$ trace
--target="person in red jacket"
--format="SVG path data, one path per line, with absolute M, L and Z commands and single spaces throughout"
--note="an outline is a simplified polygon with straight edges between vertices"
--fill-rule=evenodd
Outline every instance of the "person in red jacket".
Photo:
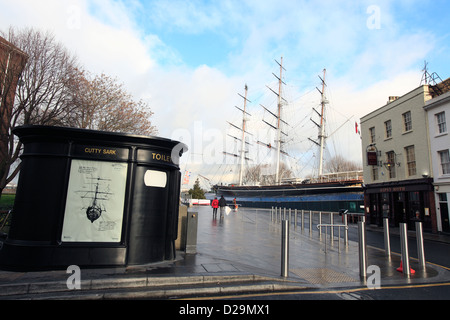
M 217 214 L 217 210 L 219 206 L 219 202 L 216 197 L 215 197 L 211 204 L 211 205 L 213 209 L 213 217 L 216 218 Z

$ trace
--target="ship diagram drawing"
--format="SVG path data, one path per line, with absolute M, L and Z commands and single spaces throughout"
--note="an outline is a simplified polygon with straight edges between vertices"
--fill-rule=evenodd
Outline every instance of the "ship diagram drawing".
M 114 194 L 110 192 L 109 182 L 112 180 L 98 177 L 90 177 L 86 179 L 91 180 L 91 181 L 87 183 L 94 190 L 81 190 L 75 191 L 80 194 L 82 199 L 90 199 L 88 207 L 82 207 L 85 212 L 88 220 L 92 223 L 98 219 L 99 219 L 102 214 L 106 210 L 104 202 L 109 201 L 111 196 Z
M 73 159 L 71 165 L 68 189 L 67 194 L 62 236 L 62 241 L 73 242 L 119 242 L 121 238 L 122 224 L 127 176 L 127 165 L 120 163 Z

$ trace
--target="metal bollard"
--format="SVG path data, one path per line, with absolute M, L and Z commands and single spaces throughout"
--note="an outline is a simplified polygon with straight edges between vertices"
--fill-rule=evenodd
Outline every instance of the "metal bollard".
M 304 230 L 304 211 L 302 208 L 301 215 L 301 229 Z
M 330 212 L 330 222 L 331 226 L 330 230 L 331 242 L 332 244 L 334 240 L 334 228 L 333 226 L 334 216 L 333 212 Z
M 384 240 L 385 252 L 386 256 L 390 258 L 391 256 L 390 244 L 389 225 L 389 220 L 388 218 L 384 218 L 383 220 L 384 232 Z
M 367 274 L 367 262 L 366 247 L 365 226 L 365 222 L 358 221 L 358 226 L 359 246 L 359 261 L 360 277 L 364 279 L 366 278 Z
M 348 218 L 346 213 L 343 214 L 344 220 L 344 226 L 345 224 L 344 233 L 344 243 L 347 247 L 348 245 L 348 221 L 347 223 L 348 219 L 346 218 Z
M 423 237 L 422 222 L 417 222 L 415 223 L 416 229 L 417 249 L 419 262 L 419 266 L 424 270 L 425 270 L 425 263 L 424 246 Z
M 196 212 L 188 212 L 186 225 L 186 240 L 185 253 L 188 254 L 196 254 L 197 252 L 197 240 L 198 218 L 198 213 Z
M 322 214 L 323 213 L 319 212 L 319 225 L 323 224 L 322 223 Z M 322 233 L 322 228 L 318 228 L 319 230 L 319 237 L 321 237 Z M 325 240 L 326 242 L 326 239 Z
M 309 228 L 311 234 L 312 231 L 312 212 L 310 209 L 309 216 Z
M 289 270 L 289 221 L 287 220 L 283 220 L 282 223 L 282 238 L 281 267 L 281 276 L 284 277 L 288 277 Z
M 294 212 L 294 224 L 296 230 L 297 227 L 297 209 L 295 209 Z
M 275 223 L 278 223 L 278 207 L 275 207 Z
M 408 243 L 407 234 L 407 224 L 405 223 L 401 223 L 399 224 L 400 228 L 400 232 L 401 250 L 402 263 L 403 273 L 405 276 L 409 276 L 411 272 L 410 270 L 409 259 Z
M 281 215 L 282 209 L 280 206 L 278 211 L 280 212 L 278 214 L 276 223 L 282 222 L 281 221 Z
M 338 227 L 338 252 L 340 252 L 340 227 Z

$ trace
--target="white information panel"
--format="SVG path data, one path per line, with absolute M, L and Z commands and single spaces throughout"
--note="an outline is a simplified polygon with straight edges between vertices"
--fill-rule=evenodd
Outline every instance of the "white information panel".
M 126 163 L 83 160 L 78 160 L 74 159 L 71 163 L 70 175 L 66 203 L 61 242 L 120 242 L 121 238 L 128 165 Z

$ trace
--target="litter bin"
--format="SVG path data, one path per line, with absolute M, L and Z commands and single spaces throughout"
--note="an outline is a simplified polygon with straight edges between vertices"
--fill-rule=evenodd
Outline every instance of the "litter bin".
M 23 154 L 10 231 L 0 250 L 0 265 L 2 269 L 26 270 L 66 268 L 70 265 L 87 266 L 125 266 L 173 259 L 175 255 L 175 241 L 177 234 L 180 176 L 178 158 L 188 147 L 176 141 L 161 138 L 70 128 L 43 126 L 22 126 L 13 130 L 24 146 Z

